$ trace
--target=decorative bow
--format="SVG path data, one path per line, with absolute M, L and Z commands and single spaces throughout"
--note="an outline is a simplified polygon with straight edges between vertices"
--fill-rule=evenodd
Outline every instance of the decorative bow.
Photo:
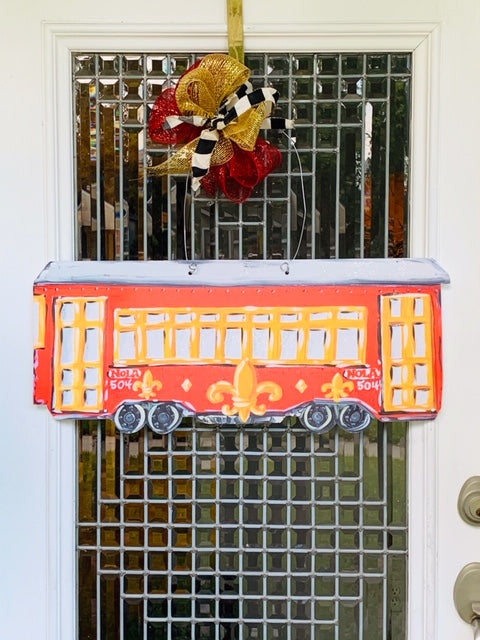
M 152 140 L 165 144 L 185 143 L 171 158 L 150 170 L 152 175 L 161 175 L 192 172 L 192 188 L 195 193 L 201 184 L 207 193 L 213 196 L 219 188 L 233 202 L 242 202 L 250 196 L 253 188 L 282 162 L 281 152 L 270 143 L 258 137 L 260 129 L 293 127 L 293 120 L 269 117 L 278 99 L 278 93 L 274 88 L 266 87 L 254 90 L 248 81 L 250 70 L 233 58 L 224 54 L 210 54 L 194 65 L 181 77 L 176 88 L 164 91 L 155 102 L 149 124 L 149 132 Z

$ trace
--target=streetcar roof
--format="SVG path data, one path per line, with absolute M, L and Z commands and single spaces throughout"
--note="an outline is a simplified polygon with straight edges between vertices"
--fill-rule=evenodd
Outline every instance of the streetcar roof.
M 177 285 L 184 286 L 201 285 L 224 286 L 275 285 L 314 285 L 401 284 L 408 285 L 449 283 L 451 278 L 434 259 L 394 258 L 376 259 L 333 259 L 311 260 L 271 260 L 179 261 L 62 261 L 50 262 L 37 277 L 34 284 L 61 283 L 99 283 L 149 285 Z

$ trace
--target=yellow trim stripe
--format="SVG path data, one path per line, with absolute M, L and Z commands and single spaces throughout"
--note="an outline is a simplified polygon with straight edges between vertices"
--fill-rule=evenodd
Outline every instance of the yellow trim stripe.
M 37 320 L 37 324 L 35 328 L 36 333 L 35 337 L 34 346 L 35 349 L 44 348 L 45 346 L 46 317 L 46 299 L 44 295 L 38 294 L 40 295 L 34 295 L 34 303 L 36 307 Z

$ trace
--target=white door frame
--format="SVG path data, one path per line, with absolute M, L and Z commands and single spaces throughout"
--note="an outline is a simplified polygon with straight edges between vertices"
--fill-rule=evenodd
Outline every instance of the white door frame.
M 43 27 L 43 85 L 45 89 L 43 104 L 45 128 L 46 241 L 49 259 L 68 260 L 74 258 L 73 117 L 71 82 L 71 52 L 76 51 L 205 51 L 228 50 L 225 24 L 213 24 L 194 27 L 177 24 L 160 25 L 127 23 L 44 23 Z M 347 52 L 384 51 L 413 52 L 413 95 L 410 246 L 412 257 L 437 256 L 437 208 L 436 204 L 438 103 L 439 29 L 437 23 L 425 22 L 391 23 L 328 23 L 302 24 L 245 25 L 245 46 L 246 50 Z M 409 530 L 415 534 L 409 537 L 408 640 L 437 640 L 437 588 L 437 432 L 432 423 L 419 423 L 409 429 Z M 48 640 L 77 638 L 75 560 L 76 441 L 74 421 L 63 421 L 60 428 L 53 422 L 48 430 L 49 470 L 47 496 L 49 529 L 48 536 Z

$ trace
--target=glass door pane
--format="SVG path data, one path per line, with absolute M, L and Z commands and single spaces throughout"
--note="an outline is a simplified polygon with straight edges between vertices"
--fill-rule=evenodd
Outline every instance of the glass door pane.
M 146 430 L 130 436 L 119 435 L 111 421 L 78 423 L 78 514 L 79 638 L 187 639 L 293 639 L 297 638 L 381 640 L 405 638 L 407 527 L 406 492 L 406 425 L 373 423 L 366 432 L 352 435 L 336 429 L 324 435 L 309 433 L 293 418 L 274 424 L 211 427 L 188 419 L 167 437 Z M 155 98 L 201 56 L 169 53 L 101 54 L 80 52 L 73 55 L 77 202 L 77 258 L 100 260 L 396 257 L 407 256 L 409 133 L 411 58 L 409 54 L 286 54 L 250 53 L 245 57 L 255 86 L 273 86 L 281 92 L 278 107 L 283 116 L 296 118 L 295 144 L 281 132 L 267 132 L 266 137 L 282 151 L 283 165 L 264 180 L 243 205 L 205 196 L 190 197 L 185 176 L 152 177 L 146 169 L 163 161 L 172 150 L 150 141 L 146 127 Z M 202 348 L 210 348 L 207 336 Z

